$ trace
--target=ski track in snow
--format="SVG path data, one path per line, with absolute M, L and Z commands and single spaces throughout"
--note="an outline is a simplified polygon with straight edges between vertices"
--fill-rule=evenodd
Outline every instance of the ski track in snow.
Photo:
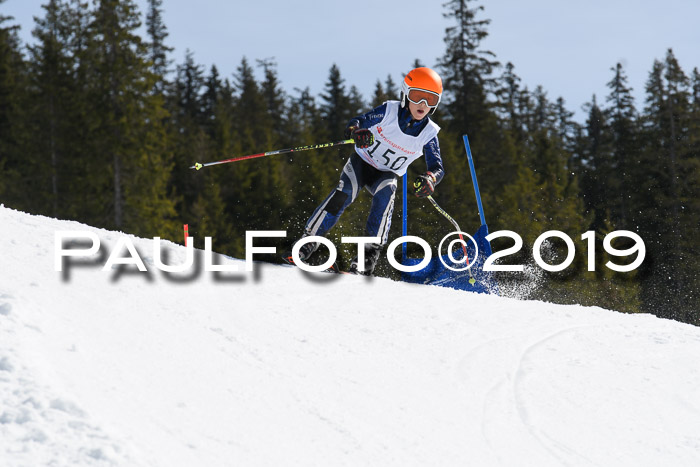
M 522 388 L 525 378 L 527 378 L 527 371 L 524 367 L 524 363 L 536 349 L 543 347 L 549 342 L 556 339 L 561 336 L 585 328 L 591 328 L 594 326 L 575 326 L 570 328 L 559 330 L 540 339 L 528 345 L 520 355 L 515 372 L 512 379 L 513 383 L 513 395 L 516 408 L 521 421 L 527 429 L 530 435 L 548 452 L 553 456 L 553 460 L 562 465 L 571 465 L 568 460 L 573 454 L 574 459 L 590 464 L 590 459 L 572 449 L 564 443 L 555 439 L 553 434 L 549 434 L 543 429 L 537 426 L 533 420 L 527 407 L 526 398 L 526 392 Z
M 315 278 L 295 269 L 261 264 L 256 276 L 214 277 L 200 271 L 183 279 L 118 270 L 103 273 L 97 263 L 72 267 L 68 275 L 52 271 L 55 230 L 90 230 L 96 232 L 109 251 L 123 234 L 21 213 L 0 206 L 0 223 L 6 231 L 0 249 L 0 387 L 0 466 L 170 466 L 211 465 L 260 466 L 579 466 L 700 466 L 700 329 L 646 315 L 625 315 L 597 308 L 556 305 L 480 295 L 448 289 L 349 276 Z M 152 240 L 132 238 L 147 267 L 153 267 Z M 185 260 L 185 248 L 164 241 L 172 265 Z M 227 265 L 241 262 L 221 257 Z
M 12 344 L 28 334 L 41 335 L 42 329 L 19 321 L 14 312 L 14 296 L 0 292 L 0 312 L 3 322 L 0 331 L 0 435 L 0 461 L 1 465 L 112 465 L 116 463 L 122 465 L 137 465 L 122 449 L 123 442 L 112 439 L 93 423 L 78 404 L 63 394 L 58 393 L 49 385 L 40 383 Z

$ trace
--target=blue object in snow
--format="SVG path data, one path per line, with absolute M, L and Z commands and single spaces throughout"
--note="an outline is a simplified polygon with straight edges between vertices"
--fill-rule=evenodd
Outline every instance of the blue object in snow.
M 427 265 L 419 271 L 411 272 L 402 272 L 402 280 L 407 282 L 441 286 L 481 293 L 499 294 L 497 284 L 491 273 L 482 270 L 484 262 L 492 253 L 490 243 L 485 239 L 489 232 L 484 213 L 473 160 L 467 134 L 463 138 L 466 150 L 481 222 L 481 226 L 473 236 L 478 252 L 477 256 L 474 243 L 466 239 L 467 247 L 467 256 L 471 262 L 471 275 L 460 260 L 465 256 L 461 246 L 453 252 L 451 261 L 449 253 L 439 257 L 433 257 Z M 404 195 L 403 210 L 403 235 L 407 236 L 407 206 L 406 199 L 407 191 L 406 187 L 407 179 L 404 174 L 403 181 L 403 191 Z M 413 266 L 420 263 L 423 259 L 412 259 L 406 257 L 406 244 L 403 244 L 403 264 L 407 266 Z M 455 271 L 445 266 L 446 265 L 460 271 Z

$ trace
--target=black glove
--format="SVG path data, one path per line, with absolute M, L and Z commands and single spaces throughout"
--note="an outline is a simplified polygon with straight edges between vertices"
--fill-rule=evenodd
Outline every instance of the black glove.
M 361 148 L 367 148 L 374 144 L 374 137 L 369 129 L 360 128 L 357 126 L 348 126 L 345 131 L 345 137 L 348 139 L 352 138 L 355 142 L 356 147 Z
M 426 197 L 430 195 L 434 192 L 436 182 L 436 178 L 431 172 L 427 172 L 419 176 L 414 182 L 415 196 L 422 198 Z

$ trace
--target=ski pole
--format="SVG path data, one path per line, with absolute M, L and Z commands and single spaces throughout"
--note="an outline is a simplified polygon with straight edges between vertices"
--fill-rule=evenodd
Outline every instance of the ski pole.
M 427 198 L 436 209 L 440 213 L 449 221 L 453 224 L 457 232 L 459 232 L 459 237 L 462 243 L 463 252 L 468 266 L 469 266 L 469 260 L 466 247 L 466 242 L 465 242 L 460 228 L 455 220 L 443 209 L 442 209 L 432 197 L 431 195 L 428 195 Z M 472 286 L 476 281 L 472 273 L 471 268 L 467 268 L 470 276 L 469 282 Z
M 291 153 L 308 150 L 326 148 L 354 143 L 354 139 L 345 139 L 347 140 L 298 147 L 286 149 L 282 149 L 261 153 L 236 157 L 218 161 L 201 164 L 197 162 L 189 168 L 199 170 L 204 167 L 251 159 L 287 153 Z

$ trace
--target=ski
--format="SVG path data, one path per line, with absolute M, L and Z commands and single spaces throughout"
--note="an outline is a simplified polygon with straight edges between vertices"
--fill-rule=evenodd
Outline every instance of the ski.
M 336 261 L 330 267 L 319 272 L 325 273 L 344 274 L 352 274 L 345 271 L 341 271 L 338 266 Z M 298 267 L 298 265 L 294 263 L 293 259 L 292 259 L 291 255 L 286 255 L 281 258 L 285 261 L 284 262 L 292 266 Z

